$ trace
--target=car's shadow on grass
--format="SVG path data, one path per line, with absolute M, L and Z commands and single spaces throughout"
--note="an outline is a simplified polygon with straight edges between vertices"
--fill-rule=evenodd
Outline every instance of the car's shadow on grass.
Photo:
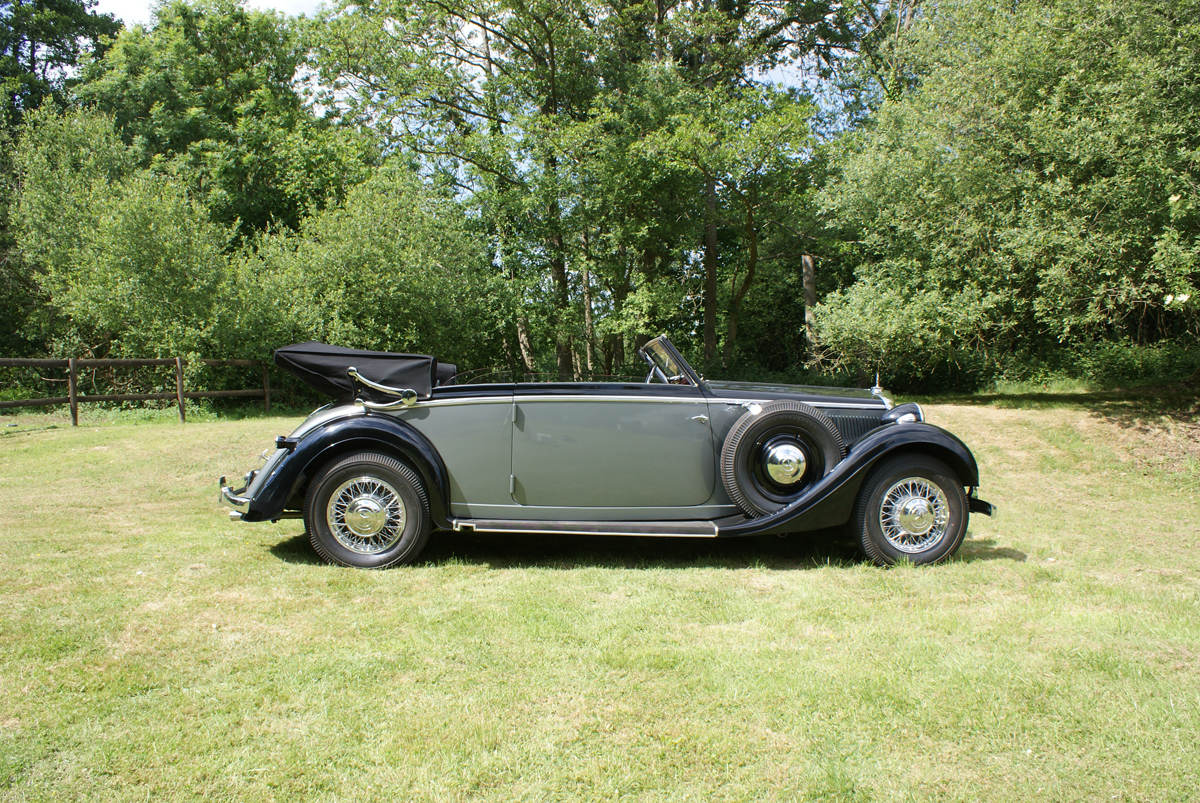
M 1081 410 L 1125 428 L 1143 429 L 1148 418 L 1168 418 L 1180 423 L 1195 423 L 1200 417 L 1200 384 L 1190 381 L 1142 387 L 1084 392 L 1047 392 L 956 395 L 947 395 L 922 399 L 925 403 L 970 406 L 993 406 L 1001 408 L 1034 410 L 1067 409 Z
M 792 570 L 826 567 L 849 568 L 865 562 L 840 530 L 825 530 L 782 537 L 770 536 L 725 539 L 547 535 L 491 535 L 435 531 L 417 563 L 422 566 L 457 565 L 485 566 L 492 569 L 533 568 L 568 570 L 583 568 L 646 569 L 686 569 L 690 568 Z M 997 547 L 992 539 L 967 540 L 954 560 L 961 563 L 988 560 L 1025 561 L 1026 555 L 1018 550 Z M 316 565 L 321 563 L 303 533 L 269 548 L 277 559 L 291 564 Z
M 859 561 L 856 551 L 831 532 L 806 533 L 786 537 L 770 536 L 729 539 L 640 537 L 629 536 L 491 535 L 436 532 L 422 555 L 421 562 L 428 565 L 451 563 L 482 564 L 496 569 L 519 568 L 573 569 L 587 567 L 630 569 L 675 569 L 694 568 L 791 570 L 821 566 L 851 566 Z
M 829 565 L 847 567 L 861 562 L 855 550 L 833 531 L 798 534 L 786 537 L 769 536 L 730 539 L 547 535 L 491 535 L 435 531 L 415 564 L 426 566 L 449 565 L 480 565 L 495 569 L 528 568 L 573 569 L 587 567 L 620 568 L 717 568 L 725 569 L 754 568 L 788 570 Z M 304 533 L 269 547 L 271 554 L 283 562 L 305 565 L 321 563 Z
M 1023 562 L 1027 561 L 1027 555 L 1022 551 L 1006 547 L 998 547 L 995 540 L 990 537 L 976 540 L 967 539 L 963 542 L 957 554 L 952 560 L 967 563 L 988 560 L 1011 560 L 1017 562 Z
M 271 554 L 278 559 L 287 563 L 305 565 L 321 565 L 323 561 L 318 556 L 312 547 L 306 534 L 302 532 L 301 533 L 285 541 L 280 542 L 270 547 Z

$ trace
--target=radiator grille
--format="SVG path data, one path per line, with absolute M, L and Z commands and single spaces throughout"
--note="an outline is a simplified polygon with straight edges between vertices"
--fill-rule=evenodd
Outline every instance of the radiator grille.
M 880 425 L 881 413 L 865 412 L 857 412 L 833 413 L 829 415 L 847 447 Z

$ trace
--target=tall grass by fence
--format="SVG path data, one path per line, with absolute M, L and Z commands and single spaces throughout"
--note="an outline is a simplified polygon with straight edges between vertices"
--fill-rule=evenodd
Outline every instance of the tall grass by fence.
M 68 395 L 64 397 L 51 397 L 0 401 L 0 409 L 68 404 L 72 426 L 78 426 L 78 407 L 79 403 L 161 400 L 175 399 L 177 403 L 181 422 L 186 422 L 185 400 L 203 398 L 260 397 L 264 399 L 265 410 L 269 413 L 271 396 L 268 366 L 258 360 L 224 360 L 202 359 L 197 361 L 208 366 L 261 367 L 263 387 L 243 390 L 185 391 L 183 366 L 188 362 L 180 357 L 155 359 L 44 359 L 0 358 L 0 367 L 66 368 L 68 373 Z M 108 368 L 162 366 L 175 366 L 175 392 L 104 394 L 78 394 L 78 371 L 93 368 Z

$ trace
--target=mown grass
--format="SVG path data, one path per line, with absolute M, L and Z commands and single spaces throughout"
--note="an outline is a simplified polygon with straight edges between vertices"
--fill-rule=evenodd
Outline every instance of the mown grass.
M 317 564 L 297 522 L 253 526 L 228 522 L 216 503 L 216 475 L 241 473 L 274 435 L 288 431 L 296 419 L 93 425 L 72 429 L 45 415 L 1 419 L 0 465 L 0 800 L 948 800 L 1195 800 L 1200 794 L 1200 485 L 1188 461 L 1149 459 L 1179 446 L 1165 424 L 1146 434 L 1087 404 L 983 402 L 927 406 L 929 418 L 959 434 L 975 449 L 984 477 L 983 497 L 1001 506 L 1001 519 L 976 518 L 958 559 L 941 567 L 883 571 L 862 565 L 827 535 L 738 541 L 435 536 L 421 564 L 384 572 L 358 572 Z

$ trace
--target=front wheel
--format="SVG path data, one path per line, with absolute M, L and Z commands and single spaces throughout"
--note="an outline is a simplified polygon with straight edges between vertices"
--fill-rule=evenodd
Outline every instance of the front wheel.
M 966 531 L 969 515 L 964 488 L 952 470 L 939 460 L 922 455 L 902 455 L 882 463 L 869 476 L 861 490 L 853 521 L 854 532 L 862 552 L 877 565 L 888 566 L 905 559 L 916 565 L 938 563 L 951 557 L 960 546 Z
M 389 456 L 373 453 L 356 453 L 335 461 L 321 470 L 311 483 L 305 498 L 304 519 L 313 549 L 326 561 L 356 568 L 381 569 L 414 560 L 426 544 L 430 531 L 430 517 L 427 497 L 421 480 L 410 468 Z

